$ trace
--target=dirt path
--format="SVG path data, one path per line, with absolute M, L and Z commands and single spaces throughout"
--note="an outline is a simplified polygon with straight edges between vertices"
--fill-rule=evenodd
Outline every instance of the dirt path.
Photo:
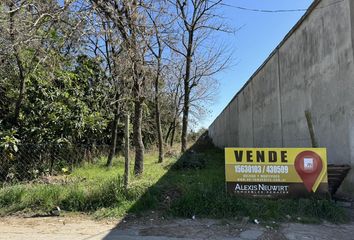
M 106 222 L 108 223 L 93 221 L 84 217 L 55 217 L 33 218 L 5 217 L 7 218 L 0 218 L 0 239 L 18 240 L 21 239 L 33 240 L 42 239 L 102 239 L 112 229 L 116 226 L 114 223 Z M 99 238 L 95 238 L 96 235 Z
M 168 240 L 187 239 L 225 239 L 248 240 L 297 240 L 304 239 L 308 240 L 313 239 L 330 240 L 334 239 L 345 240 L 354 240 L 354 223 L 342 225 L 324 224 L 319 225 L 287 224 L 282 224 L 277 230 L 254 224 L 246 223 L 234 223 L 223 220 L 210 220 L 206 219 L 198 220 L 185 219 L 165 220 L 158 220 L 152 219 L 133 221 L 118 222 L 98 221 L 93 221 L 86 217 L 25 218 L 13 217 L 7 217 L 5 218 L 0 218 L 0 239 L 18 240 L 22 239 L 31 240 L 44 239 L 67 240 L 78 239 L 83 240 L 87 239 L 94 240 L 98 239 L 111 240 L 133 240 L 137 239 L 148 240 L 160 240 L 164 239 Z

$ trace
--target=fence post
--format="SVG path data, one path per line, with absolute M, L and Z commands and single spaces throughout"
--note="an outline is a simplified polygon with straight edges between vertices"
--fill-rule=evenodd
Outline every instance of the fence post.
M 125 162 L 124 179 L 124 184 L 125 190 L 128 186 L 129 182 L 129 114 L 126 114 L 125 123 L 125 133 L 124 131 L 125 138 L 124 136 L 125 141 L 124 145 L 125 151 L 124 158 L 125 156 Z
M 307 122 L 308 128 L 311 139 L 312 146 L 313 148 L 317 148 L 318 147 L 318 143 L 317 143 L 315 134 L 313 125 L 311 112 L 308 110 L 305 111 L 305 115 Z
M 53 175 L 54 159 L 53 149 L 54 149 L 53 145 L 50 145 L 49 149 L 51 150 L 49 150 L 50 154 L 50 162 L 49 175 L 51 176 Z

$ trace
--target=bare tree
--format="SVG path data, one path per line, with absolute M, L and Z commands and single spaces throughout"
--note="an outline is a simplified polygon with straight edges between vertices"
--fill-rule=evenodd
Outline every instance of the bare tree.
M 167 69 L 168 72 L 166 84 L 167 90 L 166 88 L 167 93 L 170 97 L 171 101 L 170 105 L 172 106 L 170 114 L 170 120 L 168 129 L 165 137 L 165 141 L 167 144 L 169 137 L 170 139 L 169 144 L 172 148 L 174 142 L 175 136 L 175 132 L 178 125 L 178 120 L 182 112 L 183 104 L 183 97 L 184 97 L 182 89 L 183 77 L 184 66 L 184 62 L 179 58 L 177 58 L 174 53 L 170 58 L 170 63 Z
M 84 37 L 84 43 L 86 47 L 85 52 L 92 52 L 96 58 L 101 59 L 102 68 L 105 69 L 106 78 L 100 81 L 107 81 L 108 86 L 111 86 L 112 92 L 107 92 L 107 99 L 106 103 L 112 110 L 113 119 L 111 125 L 111 134 L 110 149 L 106 164 L 107 167 L 112 167 L 114 157 L 116 153 L 118 135 L 117 137 L 119 121 L 122 111 L 122 110 L 126 104 L 123 100 L 129 89 L 128 82 L 123 80 L 125 74 L 127 74 L 122 60 L 123 56 L 122 51 L 120 34 L 115 31 L 113 22 L 99 16 L 95 11 L 86 11 L 83 17 L 85 17 L 87 22 Z
M 147 45 L 155 61 L 154 88 L 154 94 L 155 116 L 156 128 L 158 143 L 158 162 L 161 163 L 163 162 L 163 147 L 164 143 L 161 123 L 160 100 L 160 83 L 164 80 L 162 75 L 163 67 L 163 55 L 165 47 L 164 38 L 167 38 L 162 34 L 168 32 L 165 30 L 170 28 L 170 24 L 168 19 L 164 18 L 166 10 L 163 1 L 158 2 L 152 7 L 146 9 L 147 15 L 151 23 L 153 33 L 150 39 L 147 40 Z
M 132 82 L 133 82 L 132 91 L 134 105 L 133 124 L 133 142 L 135 149 L 135 160 L 134 171 L 135 175 L 139 175 L 143 173 L 144 153 L 144 145 L 142 139 L 142 121 L 143 105 L 145 98 L 144 92 L 145 92 L 147 80 L 145 74 L 146 63 L 145 60 L 145 56 L 147 48 L 144 42 L 145 35 L 147 34 L 146 21 L 140 9 L 145 6 L 143 1 L 139 2 L 136 0 L 110 0 L 106 1 L 100 0 L 91 0 L 98 12 L 107 19 L 113 22 L 115 29 L 119 32 L 122 39 L 122 47 L 128 59 L 130 65 Z
M 216 51 L 212 49 L 213 45 L 208 48 L 203 46 L 212 35 L 213 31 L 228 31 L 222 23 L 217 23 L 218 16 L 216 10 L 222 1 L 222 0 L 213 1 L 207 0 L 170 0 L 170 2 L 174 4 L 179 19 L 178 26 L 181 32 L 180 36 L 179 44 L 175 45 L 169 44 L 169 47 L 174 51 L 182 55 L 185 63 L 185 69 L 183 83 L 184 96 L 183 103 L 182 131 L 181 140 L 181 152 L 185 152 L 187 148 L 187 136 L 191 99 L 191 92 L 205 77 L 209 77 L 225 68 L 228 58 L 224 58 L 222 48 Z

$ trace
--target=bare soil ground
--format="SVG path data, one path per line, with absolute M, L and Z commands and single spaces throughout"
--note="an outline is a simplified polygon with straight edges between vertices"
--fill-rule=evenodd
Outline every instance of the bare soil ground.
M 262 224 L 258 225 L 244 221 L 212 220 L 208 219 L 173 219 L 167 220 L 155 217 L 136 219 L 127 219 L 119 221 L 95 221 L 86 216 L 67 216 L 65 217 L 38 217 L 34 218 L 14 217 L 10 217 L 0 218 L 0 239 L 18 240 L 23 239 L 29 240 L 46 239 L 65 240 L 78 239 L 82 240 L 87 239 L 93 240 L 97 239 L 112 240 L 133 240 L 137 239 L 150 240 L 160 240 L 164 239 L 168 240 L 181 239 L 220 239 L 253 240 L 281 240 L 316 239 L 327 240 L 337 239 L 344 240 L 354 240 L 354 222 L 348 224 L 338 225 L 326 223 L 318 225 L 314 225 L 294 223 L 285 223 L 278 225 L 274 228 Z

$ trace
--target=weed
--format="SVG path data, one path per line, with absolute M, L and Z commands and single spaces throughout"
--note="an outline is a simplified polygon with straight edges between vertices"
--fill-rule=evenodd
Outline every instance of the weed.
M 289 221 L 289 215 L 293 221 L 314 223 L 324 219 L 334 222 L 342 222 L 347 220 L 344 211 L 326 199 L 256 199 L 242 198 L 227 194 L 225 190 L 224 163 L 224 153 L 218 149 L 203 146 L 198 148 L 199 151 L 192 154 L 182 155 L 178 161 L 176 157 L 167 158 L 163 164 L 157 164 L 157 154 L 153 152 L 147 154 L 145 160 L 145 171 L 143 176 L 137 177 L 132 176 L 129 188 L 125 189 L 122 185 L 122 178 L 124 166 L 122 157 L 115 158 L 113 168 L 107 169 L 104 165 L 105 158 L 100 159 L 94 164 L 89 164 L 73 171 L 67 178 L 66 184 L 45 184 L 41 183 L 10 186 L 0 189 L 0 214 L 7 214 L 28 209 L 36 212 L 41 211 L 46 211 L 57 205 L 64 210 L 74 212 L 89 212 L 96 218 L 121 217 L 130 213 L 140 215 L 149 210 L 158 211 L 166 216 L 193 217 L 226 218 L 247 217 L 264 221 Z M 195 162 L 202 165 L 194 166 Z

